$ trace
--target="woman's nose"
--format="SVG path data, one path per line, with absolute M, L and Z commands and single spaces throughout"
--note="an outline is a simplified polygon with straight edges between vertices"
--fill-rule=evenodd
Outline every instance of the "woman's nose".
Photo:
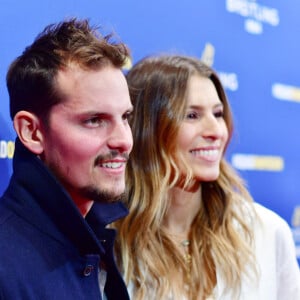
M 219 119 L 214 116 L 208 116 L 203 119 L 202 120 L 202 129 L 203 129 L 202 133 L 203 137 L 210 138 L 215 138 L 213 139 L 219 138 L 221 137 L 226 127 L 223 120 Z

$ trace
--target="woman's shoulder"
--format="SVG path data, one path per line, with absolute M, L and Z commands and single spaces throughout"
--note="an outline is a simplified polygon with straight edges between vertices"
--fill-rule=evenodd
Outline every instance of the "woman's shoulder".
M 296 249 L 291 229 L 287 221 L 275 212 L 255 202 L 254 206 L 257 216 L 260 219 L 256 223 L 254 232 L 256 247 L 256 256 L 261 274 L 261 281 L 268 286 L 274 286 L 268 291 L 277 290 L 277 299 L 300 299 L 300 275 L 299 268 L 296 257 Z
M 280 215 L 268 208 L 258 203 L 254 203 L 254 209 L 256 213 L 260 223 L 265 227 L 275 230 L 286 230 L 290 231 L 290 228 L 286 220 L 281 217 Z
M 287 221 L 275 212 L 267 208 L 260 204 L 256 203 L 255 202 L 254 207 L 257 217 L 257 222 L 255 222 L 254 231 L 254 235 L 256 236 L 256 240 L 260 235 L 260 238 L 263 242 L 263 244 L 269 243 L 275 245 L 281 249 L 282 249 L 282 252 L 287 252 L 294 253 L 295 247 L 293 238 L 292 231 Z

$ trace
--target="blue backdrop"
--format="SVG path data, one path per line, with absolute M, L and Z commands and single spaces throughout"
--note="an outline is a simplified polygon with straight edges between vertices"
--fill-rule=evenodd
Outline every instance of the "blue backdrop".
M 183 1 L 157 0 L 148 1 L 130 0 L 101 1 L 67 0 L 61 1 L 53 0 L 33 1 L 2 0 L 0 14 L 1 53 L 0 58 L 0 195 L 4 190 L 12 171 L 11 166 L 15 135 L 9 115 L 8 95 L 5 84 L 5 76 L 10 62 L 23 51 L 24 47 L 30 44 L 38 33 L 48 24 L 73 16 L 91 19 L 92 23 L 102 25 L 106 31 L 114 30 L 128 44 L 132 51 L 133 63 L 146 55 L 167 52 L 181 53 L 198 57 L 210 64 L 217 70 L 224 84 L 234 112 L 236 130 L 227 155 L 228 159 L 247 181 L 250 191 L 256 201 L 275 211 L 287 221 L 293 231 L 298 258 L 300 258 L 300 163 L 300 142 L 298 136 L 300 109 L 300 91 L 299 60 L 300 46 L 298 30 L 300 26 L 300 2 L 295 0 L 257 0 L 187 0 Z

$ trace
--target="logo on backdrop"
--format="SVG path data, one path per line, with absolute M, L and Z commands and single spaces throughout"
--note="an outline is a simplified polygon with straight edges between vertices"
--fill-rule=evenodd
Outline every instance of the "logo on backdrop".
M 226 10 L 230 13 L 237 14 L 241 16 L 245 19 L 244 25 L 245 31 L 246 31 L 252 34 L 263 34 L 263 25 L 264 23 L 275 27 L 279 25 L 280 21 L 279 13 L 277 9 L 259 4 L 258 4 L 256 0 L 226 0 Z
M 123 66 L 123 70 L 124 70 L 126 71 L 131 69 L 132 67 L 132 59 L 129 57 L 127 57 Z
M 0 159 L 8 159 L 6 158 L 12 159 L 14 153 L 15 145 L 14 141 L 7 140 L 9 141 L 4 140 L 0 140 Z
M 273 97 L 278 99 L 280 100 L 291 101 L 300 103 L 300 87 L 293 86 L 280 83 L 274 83 L 272 86 L 272 93 Z
M 242 154 L 237 153 L 233 154 L 231 159 L 232 165 L 236 168 L 240 170 L 248 170 L 263 171 L 280 172 L 284 170 L 284 160 L 283 158 L 279 156 L 269 155 L 247 154 Z
M 218 75 L 225 89 L 231 90 L 232 91 L 236 91 L 238 88 L 238 78 L 236 73 L 232 73 L 220 71 L 217 71 Z M 209 66 L 212 66 L 214 62 L 215 51 L 215 47 L 211 44 L 210 43 L 206 43 L 203 51 L 201 56 L 201 60 Z

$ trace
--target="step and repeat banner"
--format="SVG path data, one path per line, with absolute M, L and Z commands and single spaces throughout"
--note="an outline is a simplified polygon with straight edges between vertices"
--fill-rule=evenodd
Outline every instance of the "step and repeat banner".
M 134 0 L 122 1 L 80 0 L 54 0 L 34 1 L 2 0 L 0 12 L 0 32 L 1 36 L 0 59 L 0 195 L 4 191 L 12 171 L 12 161 L 15 135 L 9 115 L 9 103 L 5 80 L 7 70 L 11 61 L 16 58 L 46 25 L 70 17 L 89 18 L 93 24 L 102 26 L 106 32 L 115 31 L 131 48 L 133 63 L 147 55 L 167 52 L 192 55 L 204 60 L 217 71 L 225 87 L 233 110 L 235 122 L 235 133 L 227 154 L 227 158 L 245 179 L 255 200 L 278 213 L 287 221 L 293 232 L 298 258 L 300 263 L 300 96 L 300 37 L 298 32 L 300 27 L 300 2 L 295 0 L 256 0 L 187 0 L 183 1 L 159 0 L 146 1 Z

